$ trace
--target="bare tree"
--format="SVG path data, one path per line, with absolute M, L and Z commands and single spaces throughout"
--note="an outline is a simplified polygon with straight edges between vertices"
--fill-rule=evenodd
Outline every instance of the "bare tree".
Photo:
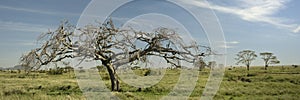
M 39 48 L 34 49 L 27 54 L 21 57 L 21 61 L 22 65 L 30 66 L 30 70 L 37 69 L 44 65 L 54 62 L 62 61 L 68 58 L 82 58 L 82 62 L 85 59 L 89 59 L 101 61 L 102 65 L 105 66 L 109 74 L 111 82 L 111 91 L 119 91 L 119 82 L 118 78 L 116 74 L 116 69 L 120 66 L 140 61 L 141 62 L 146 62 L 149 56 L 154 56 L 163 58 L 166 62 L 172 65 L 177 67 L 181 66 L 180 62 L 190 63 L 194 63 L 200 59 L 200 58 L 210 54 L 210 48 L 205 46 L 199 46 L 196 42 L 190 43 L 184 43 L 184 41 L 174 30 L 165 28 L 158 28 L 153 31 L 155 32 L 149 32 L 137 31 L 131 28 L 129 29 L 121 29 L 114 26 L 112 20 L 108 20 L 103 24 L 99 23 L 99 25 L 88 25 L 84 27 L 79 28 L 75 28 L 67 22 L 61 24 L 57 30 L 53 32 L 49 32 L 40 37 L 42 38 L 46 38 L 43 45 Z M 137 46 L 136 42 L 140 42 L 145 45 L 142 47 Z
M 199 67 L 199 71 L 201 71 L 207 66 L 208 66 L 201 57 L 200 59 L 193 64 L 198 67 Z
M 260 53 L 260 55 L 264 61 L 265 65 L 265 70 L 267 70 L 268 65 L 271 64 L 277 64 L 281 62 L 277 59 L 277 57 L 273 55 L 275 54 L 268 52 L 262 52 L 264 53 Z
M 208 61 L 208 66 L 210 69 L 214 69 L 217 65 L 217 62 L 215 61 L 210 61 L 209 63 Z
M 240 64 L 241 63 L 246 65 L 248 72 L 249 70 L 250 64 L 251 64 L 253 60 L 256 60 L 254 59 L 258 56 L 255 54 L 255 51 L 249 50 L 242 50 L 244 51 L 240 51 L 237 55 L 237 58 L 234 59 L 238 61 L 237 62 L 236 64 Z
M 27 73 L 34 69 L 40 69 L 41 66 L 46 65 L 52 62 L 57 62 L 62 60 L 66 58 L 73 58 L 72 52 L 74 51 L 73 47 L 74 47 L 71 40 L 72 39 L 74 27 L 71 25 L 66 21 L 67 22 L 63 22 L 56 31 L 52 32 L 48 32 L 44 34 L 41 35 L 38 40 L 45 43 L 39 48 L 37 48 L 32 50 L 28 53 L 22 56 L 20 60 L 22 65 L 26 67 L 26 69 Z M 43 37 L 46 41 L 42 41 Z

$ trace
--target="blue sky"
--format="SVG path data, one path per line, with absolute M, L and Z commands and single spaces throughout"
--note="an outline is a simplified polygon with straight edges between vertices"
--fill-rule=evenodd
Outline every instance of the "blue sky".
M 210 6 L 215 12 L 218 17 L 223 29 L 227 45 L 227 65 L 235 65 L 234 57 L 237 52 L 246 49 L 255 50 L 257 53 L 267 51 L 273 52 L 280 59 L 282 64 L 300 64 L 300 59 L 298 59 L 300 48 L 299 44 L 300 42 L 300 14 L 296 11 L 300 9 L 299 5 L 300 1 L 298 0 L 250 0 L 210 0 Z M 81 14 L 90 1 L 88 0 L 0 0 L 0 35 L 1 33 L 0 42 L 0 67 L 10 67 L 18 64 L 19 58 L 22 55 L 38 45 L 36 42 L 37 38 L 41 33 L 46 32 L 50 29 L 52 30 L 59 25 L 60 21 L 66 19 L 75 25 Z M 182 2 L 190 5 L 195 8 L 200 7 L 204 8 L 209 6 L 203 4 L 202 0 L 187 0 Z M 261 59 L 259 58 L 253 63 L 258 66 L 263 64 Z M 173 13 L 177 11 L 169 11 Z M 158 7 L 160 4 L 156 4 Z

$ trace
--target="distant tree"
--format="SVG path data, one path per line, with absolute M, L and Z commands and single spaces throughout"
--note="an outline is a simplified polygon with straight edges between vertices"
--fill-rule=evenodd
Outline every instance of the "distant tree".
M 103 65 L 99 66 L 96 66 L 96 67 L 98 71 L 102 71 L 106 70 L 105 66 L 101 66 Z
M 74 70 L 74 68 L 70 66 L 67 66 L 63 68 L 65 72 L 70 72 Z
M 215 61 L 210 61 L 209 63 L 208 61 L 208 66 L 210 69 L 214 69 L 215 66 L 217 66 L 217 62 Z
M 199 60 L 194 63 L 196 67 L 199 67 L 199 71 L 202 71 L 205 67 L 206 66 L 208 65 L 204 62 L 204 60 L 200 58 Z
M 234 59 L 237 60 L 237 64 L 236 62 L 237 65 L 241 63 L 246 65 L 248 71 L 249 71 L 250 63 L 251 65 L 252 61 L 254 61 L 257 56 L 255 53 L 255 51 L 249 50 L 242 50 L 244 51 L 240 51 L 237 55 L 237 58 Z
M 51 71 L 47 71 L 47 74 L 50 75 L 62 75 L 64 70 L 65 69 L 58 67 L 54 67 L 56 68 L 49 70 Z
M 130 68 L 133 70 L 136 70 L 142 68 L 138 66 L 135 66 Z
M 274 53 L 266 52 L 262 52 L 264 53 L 260 53 L 261 58 L 264 60 L 265 66 L 265 70 L 267 70 L 267 68 L 269 65 L 270 64 L 277 64 L 281 62 L 277 59 L 277 57 L 272 54 Z
M 299 66 L 297 65 L 292 65 L 292 67 L 297 68 Z
M 30 66 L 30 70 L 34 69 L 38 69 L 42 66 L 54 62 L 59 62 L 65 59 L 79 58 L 83 60 L 96 60 L 101 62 L 103 66 L 105 66 L 110 78 L 112 91 L 119 91 L 119 80 L 116 73 L 117 68 L 123 65 L 127 66 L 128 65 L 137 62 L 147 62 L 147 58 L 152 56 L 156 57 L 160 57 L 168 63 L 176 67 L 181 66 L 180 62 L 190 63 L 194 63 L 198 59 L 207 55 L 210 55 L 210 48 L 205 46 L 201 46 L 194 41 L 193 43 L 185 43 L 183 39 L 179 35 L 177 32 L 171 29 L 161 27 L 154 30 L 150 32 L 137 31 L 133 29 L 121 29 L 117 27 L 113 24 L 112 20 L 109 20 L 104 23 L 100 23 L 99 25 L 88 25 L 84 27 L 78 28 L 74 27 L 68 23 L 62 23 L 57 30 L 53 32 L 48 32 L 40 38 L 45 38 L 44 43 L 41 47 L 34 49 L 27 54 L 21 57 L 21 62 L 23 65 Z M 145 44 L 143 47 L 139 48 L 136 42 L 140 42 L 141 44 Z M 78 32 L 74 32 L 75 29 Z

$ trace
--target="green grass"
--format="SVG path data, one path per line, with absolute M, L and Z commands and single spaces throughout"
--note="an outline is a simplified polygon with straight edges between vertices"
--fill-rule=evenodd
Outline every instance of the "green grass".
M 1 82 L 0 80 L 1 95 L 0 99 L 3 100 L 20 100 L 18 99 L 30 100 L 34 99 L 36 100 L 53 99 L 57 100 L 70 99 L 83 99 L 82 93 L 77 84 L 76 80 L 73 75 L 69 74 L 61 75 L 47 75 L 44 73 L 30 73 L 30 75 L 21 74 L 5 72 L 1 72 L 0 77 Z
M 251 99 L 255 100 L 260 99 L 265 100 L 265 99 L 269 100 L 280 99 L 288 100 L 295 99 L 299 99 L 300 97 L 300 89 L 299 91 L 300 86 L 299 81 L 300 83 L 300 68 L 286 67 L 283 70 L 282 67 L 270 67 L 269 70 L 265 71 L 262 67 L 252 67 L 248 73 L 244 68 L 240 68 L 231 70 L 226 70 L 221 87 L 217 94 L 214 98 L 221 99 L 233 99 L 240 100 Z
M 300 98 L 300 68 L 294 68 L 290 66 L 283 67 L 269 67 L 269 70 L 265 71 L 262 67 L 251 67 L 249 72 L 244 68 L 233 68 L 230 70 L 226 69 L 224 77 L 219 90 L 213 99 L 238 100 L 243 100 L 248 99 L 257 100 L 271 100 L 276 99 L 291 100 Z M 17 99 L 27 100 L 84 100 L 85 98 L 82 93 L 77 84 L 77 81 L 73 73 L 65 73 L 61 75 L 50 75 L 43 73 L 31 73 L 27 76 L 23 73 L 0 72 L 0 100 L 19 100 Z M 176 84 L 180 74 L 180 70 L 167 70 L 161 81 L 156 85 L 146 88 L 139 89 L 121 82 L 121 92 L 112 92 L 112 94 L 117 96 L 121 99 L 136 100 L 144 100 L 159 99 L 168 94 Z M 197 84 L 189 99 L 199 99 L 205 87 L 209 72 L 208 68 L 206 70 L 199 72 Z M 109 89 L 110 86 L 108 74 L 104 71 L 99 73 Z M 142 77 L 145 74 L 146 70 L 135 70 L 135 73 Z

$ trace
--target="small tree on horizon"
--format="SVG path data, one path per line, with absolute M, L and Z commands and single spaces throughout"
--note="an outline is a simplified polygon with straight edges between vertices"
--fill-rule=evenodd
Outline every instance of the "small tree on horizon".
M 265 68 L 266 71 L 268 69 L 266 68 L 270 65 L 268 64 L 279 64 L 280 62 L 277 58 L 277 57 L 273 55 L 275 54 L 268 52 L 262 52 L 264 53 L 260 53 L 261 58 L 264 60 Z
M 254 61 L 257 56 L 255 53 L 255 51 L 249 50 L 245 50 L 238 52 L 237 57 L 237 58 L 234 59 L 237 60 L 237 64 L 236 62 L 237 65 L 241 63 L 246 65 L 248 72 L 250 68 L 250 63 L 251 65 L 252 61 Z

